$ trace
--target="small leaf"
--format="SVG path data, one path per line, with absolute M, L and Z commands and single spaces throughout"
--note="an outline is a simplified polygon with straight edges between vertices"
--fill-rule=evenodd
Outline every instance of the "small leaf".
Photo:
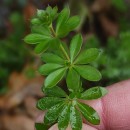
M 35 25 L 41 25 L 43 23 L 37 18 L 33 18 L 31 21 L 32 24 Z
M 80 87 L 79 89 L 80 83 L 80 75 L 72 68 L 70 69 L 69 69 L 66 80 L 68 89 L 70 90 L 68 91 L 75 92 L 79 91 Z
M 42 61 L 46 63 L 53 63 L 64 64 L 65 63 L 64 59 L 63 59 L 57 55 L 56 55 L 52 53 L 44 53 L 41 57 Z
M 66 68 L 62 68 L 60 69 L 59 69 L 55 71 L 49 75 L 48 76 L 45 80 L 45 87 L 47 88 L 51 88 L 55 86 L 63 77 L 65 73 Z
M 78 54 L 80 52 L 83 40 L 81 34 L 77 34 L 79 35 L 74 36 L 71 42 L 70 47 L 70 53 L 71 61 L 72 63 L 74 59 Z
M 56 28 L 56 34 L 58 34 L 59 30 L 60 30 L 62 25 L 63 25 L 63 23 L 67 22 L 68 18 L 69 18 L 70 12 L 69 8 L 64 8 L 60 13 L 58 17 Z
M 68 35 L 69 31 L 70 33 L 69 26 L 65 23 L 63 23 L 56 35 L 57 35 L 58 38 L 63 38 Z
M 46 12 L 45 10 L 39 10 L 38 8 L 37 13 L 37 15 L 41 20 L 44 16 L 45 18 Z
M 58 103 L 58 104 L 50 108 L 46 113 L 44 117 L 44 123 L 47 124 L 51 124 L 55 122 L 59 116 L 60 113 L 64 106 L 64 103 Z
M 58 15 L 57 11 L 58 13 L 58 9 L 56 5 L 53 9 L 51 6 L 48 6 L 46 10 L 46 11 L 49 15 L 49 17 L 50 17 L 52 22 L 55 20 Z
M 36 34 L 31 34 L 27 35 L 24 39 L 25 42 L 31 44 L 35 44 L 43 42 L 45 40 L 50 39 L 50 37 L 44 35 Z
M 59 87 L 57 86 L 54 87 L 50 89 L 48 88 L 44 88 L 43 92 L 44 90 L 44 92 L 47 96 L 60 97 L 66 97 L 67 95 L 65 91 Z
M 53 11 L 51 6 L 49 6 L 46 8 L 46 12 L 49 14 L 53 13 L 51 12 Z
M 48 63 L 44 65 L 42 65 L 39 69 L 39 73 L 43 75 L 47 75 L 56 70 L 64 66 L 61 65 L 52 63 Z
M 50 40 L 51 45 L 50 48 L 52 51 L 53 53 L 55 50 L 59 50 L 60 43 L 61 41 L 56 37 L 57 38 L 52 38 L 54 39 Z
M 45 110 L 49 109 L 58 103 L 64 101 L 64 99 L 55 97 L 45 97 L 41 99 L 37 102 L 37 108 L 41 110 Z
M 71 94 L 70 92 L 69 98 L 72 99 L 76 98 L 80 99 L 81 95 L 81 93 L 79 92 L 72 92 Z
M 98 113 L 91 107 L 87 105 L 82 103 L 78 103 L 78 106 L 81 112 L 87 121 L 91 123 L 91 124 L 98 125 L 100 124 L 100 119 Z
M 80 18 L 78 16 L 74 16 L 70 18 L 67 23 L 67 26 L 69 26 L 69 29 L 70 31 L 75 29 L 80 23 Z
M 67 126 L 68 127 L 70 119 L 70 105 L 65 105 L 65 106 L 62 111 L 60 115 L 59 114 L 58 122 L 58 126 L 59 130 L 66 130 Z
M 39 54 L 46 51 L 49 47 L 49 45 L 50 45 L 48 40 L 46 41 L 42 42 L 44 43 L 39 43 L 35 48 L 35 50 L 34 48 L 35 53 Z
M 48 130 L 48 126 L 42 123 L 35 123 L 35 126 L 36 130 Z
M 78 110 L 73 106 L 72 106 L 70 110 L 70 122 L 72 130 L 82 130 L 82 119 L 80 114 Z
M 94 61 L 95 60 L 96 60 L 100 53 L 99 49 L 93 48 L 89 49 L 88 49 L 82 52 L 78 57 L 75 62 L 75 64 L 87 64 Z
M 105 88 L 98 86 L 99 87 L 94 87 L 87 90 L 81 94 L 81 99 L 90 100 L 97 99 L 102 97 L 106 95 L 107 94 L 107 90 Z
M 87 80 L 92 81 L 99 81 L 101 78 L 102 77 L 100 72 L 95 68 L 91 66 L 87 65 L 84 65 L 80 66 L 74 66 L 74 67 L 79 74 L 84 78 Z
M 46 35 L 47 36 L 51 36 L 51 32 L 48 26 L 44 25 L 43 27 L 43 25 L 39 26 L 38 25 L 36 26 L 32 26 L 32 31 L 31 29 L 32 33 L 37 34 Z

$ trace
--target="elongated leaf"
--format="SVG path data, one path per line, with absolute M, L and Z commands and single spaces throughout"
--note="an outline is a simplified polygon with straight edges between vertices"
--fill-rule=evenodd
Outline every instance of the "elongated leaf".
M 75 64 L 87 64 L 94 61 L 95 60 L 97 60 L 95 59 L 99 56 L 100 52 L 99 49 L 93 48 L 86 50 L 81 53 L 78 57 L 75 62 Z
M 81 93 L 79 92 L 72 92 L 69 96 L 70 100 L 71 99 L 77 98 L 80 99 L 81 95 Z
M 45 87 L 47 88 L 51 88 L 55 86 L 63 77 L 65 73 L 66 68 L 65 70 L 65 68 L 60 68 L 62 69 L 59 69 L 55 71 L 49 75 L 48 76 L 45 80 Z
M 73 106 L 72 106 L 70 110 L 70 122 L 72 130 L 82 130 L 82 119 L 80 114 L 78 110 Z
M 39 73 L 43 75 L 47 75 L 56 70 L 64 66 L 58 64 L 52 63 L 48 63 L 44 65 L 42 65 L 39 69 Z
M 57 33 L 57 37 L 59 38 L 63 38 L 68 35 L 68 34 L 70 31 L 69 26 L 65 23 L 64 22 Z
M 52 51 L 56 50 L 54 51 L 59 50 L 59 48 L 61 41 L 56 37 L 57 38 L 52 38 L 54 39 L 50 40 L 50 44 L 51 44 L 50 48 Z
M 64 101 L 62 98 L 52 97 L 45 97 L 41 99 L 37 102 L 37 105 L 38 109 L 42 110 L 46 110 L 49 109 L 58 103 Z
M 102 77 L 100 72 L 95 68 L 91 66 L 87 65 L 83 65 L 81 66 L 76 66 L 74 67 L 81 76 L 87 80 L 92 81 L 99 81 L 101 78 Z
M 58 15 L 57 11 L 58 13 L 58 9 L 56 5 L 52 10 L 48 10 L 49 15 L 50 15 L 52 21 L 55 20 L 55 19 Z
M 37 18 L 33 18 L 31 21 L 32 25 L 33 25 L 37 26 L 42 24 L 42 22 Z
M 50 37 L 44 35 L 36 34 L 31 34 L 27 35 L 24 39 L 25 42 L 31 44 L 35 44 L 43 42 L 45 40 L 50 39 Z
M 35 126 L 36 130 L 48 130 L 48 126 L 42 123 L 35 123 Z
M 44 19 L 42 18 L 46 16 L 46 11 L 44 10 L 38 9 L 37 12 L 37 17 L 41 19 Z
M 49 40 L 45 41 L 44 42 L 37 45 L 34 50 L 36 54 L 37 53 L 38 54 L 47 50 L 50 44 L 49 45 Z
M 78 106 L 81 112 L 87 121 L 91 123 L 91 124 L 98 125 L 100 124 L 100 119 L 98 113 L 91 107 L 87 105 L 82 103 L 78 103 Z
M 50 89 L 48 88 L 44 88 L 43 90 L 45 94 L 49 96 L 60 97 L 66 97 L 67 95 L 65 91 L 59 87 L 57 86 L 54 87 Z
M 105 88 L 98 86 L 96 87 L 94 87 L 87 90 L 81 94 L 81 99 L 90 100 L 97 99 L 102 97 L 106 95 L 107 94 L 107 90 Z
M 72 17 L 68 20 L 67 25 L 68 26 L 70 31 L 75 29 L 79 24 L 80 22 L 80 18 L 78 16 L 74 16 Z
M 62 28 L 60 27 L 64 24 L 63 23 L 67 22 L 68 18 L 69 18 L 70 12 L 69 8 L 64 8 L 60 13 L 58 17 L 56 28 L 56 32 L 58 35 L 58 31 Z
M 51 36 L 51 32 L 48 26 L 44 25 L 38 26 L 39 25 L 35 26 L 37 25 L 33 26 L 31 31 L 33 32 L 31 33 L 44 35 L 47 36 L 51 37 L 49 36 Z
M 52 53 L 44 53 L 41 57 L 42 61 L 46 63 L 53 63 L 64 64 L 65 63 L 64 59 L 63 59 L 57 55 L 56 55 Z
M 68 91 L 75 92 L 76 92 L 80 90 L 79 85 L 80 87 L 80 75 L 72 68 L 70 69 L 69 69 L 66 80 L 68 89 L 70 90 Z
M 55 122 L 58 118 L 60 113 L 61 113 L 62 108 L 63 110 L 64 104 L 65 103 L 58 103 L 58 104 L 50 108 L 47 112 L 44 117 L 44 123 L 47 124 L 51 124 Z
M 71 42 L 70 47 L 70 51 L 71 63 L 74 59 L 78 54 L 80 52 L 83 40 L 81 34 L 77 34 L 79 35 L 74 36 Z
M 66 129 L 68 126 L 70 119 L 70 105 L 66 105 L 63 109 L 60 115 L 59 114 L 58 123 L 59 130 L 66 130 Z

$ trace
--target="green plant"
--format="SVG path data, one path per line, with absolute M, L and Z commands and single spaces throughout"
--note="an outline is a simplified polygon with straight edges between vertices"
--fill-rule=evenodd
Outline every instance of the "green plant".
M 32 33 L 25 37 L 25 42 L 36 45 L 35 50 L 36 53 L 41 54 L 41 59 L 45 64 L 39 68 L 39 72 L 43 75 L 47 76 L 44 82 L 42 89 L 45 95 L 46 96 L 38 101 L 37 106 L 40 110 L 47 110 L 45 115 L 43 124 L 36 124 L 36 130 L 48 129 L 52 125 L 58 121 L 59 130 L 65 130 L 70 123 L 72 130 L 82 130 L 82 119 L 81 114 L 85 117 L 87 121 L 97 126 L 101 122 L 97 112 L 90 106 L 86 104 L 80 102 L 80 99 L 85 100 L 92 100 L 100 98 L 108 93 L 105 88 L 98 86 L 91 88 L 85 91 L 82 86 L 82 78 L 91 81 L 99 81 L 102 77 L 99 71 L 95 68 L 91 66 L 91 62 L 97 59 L 100 53 L 100 50 L 96 48 L 86 49 L 81 50 L 83 41 L 81 34 L 78 34 L 73 37 L 70 43 L 70 47 L 68 48 L 67 44 L 63 42 L 63 38 L 65 37 L 78 26 L 80 22 L 80 18 L 77 16 L 70 17 L 70 12 L 69 8 L 64 8 L 59 14 L 57 7 L 51 8 L 50 6 L 45 10 L 38 10 L 36 17 L 32 19 L 31 24 L 32 22 Z M 64 90 L 57 86 L 63 78 L 66 80 L 68 91 L 65 92 Z

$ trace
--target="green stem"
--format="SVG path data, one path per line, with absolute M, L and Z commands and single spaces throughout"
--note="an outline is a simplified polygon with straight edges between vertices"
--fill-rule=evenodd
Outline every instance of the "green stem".
M 53 36 L 56 37 L 56 34 L 54 30 L 52 25 L 51 24 L 50 28 Z
M 61 42 L 60 44 L 60 48 L 63 53 L 67 59 L 68 60 L 70 61 L 70 59 L 67 53 L 62 44 Z M 53 36 L 56 37 L 56 34 L 54 30 L 52 25 L 51 24 L 50 28 Z
M 70 59 L 67 53 L 62 44 L 60 44 L 60 48 L 63 53 L 67 59 L 68 60 L 70 61 Z

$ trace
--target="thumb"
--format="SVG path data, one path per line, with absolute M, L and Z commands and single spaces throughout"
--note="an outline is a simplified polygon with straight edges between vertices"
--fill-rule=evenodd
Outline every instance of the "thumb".
M 107 86 L 108 92 L 108 94 L 104 97 L 100 99 L 91 101 L 82 101 L 87 104 L 88 104 L 94 108 L 99 114 L 101 119 L 101 121 L 100 125 L 96 126 L 92 126 L 94 127 L 101 130 L 107 130 L 105 129 L 114 130 L 130 130 L 130 80 L 128 80 L 126 81 L 120 82 L 115 84 L 108 87 Z

